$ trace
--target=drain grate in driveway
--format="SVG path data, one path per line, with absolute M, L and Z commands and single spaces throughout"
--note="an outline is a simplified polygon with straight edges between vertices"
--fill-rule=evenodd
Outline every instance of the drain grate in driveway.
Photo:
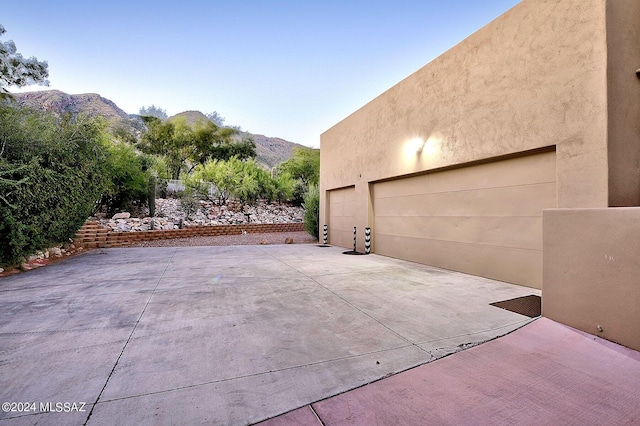
M 494 306 L 533 318 L 541 315 L 541 297 L 536 295 L 530 295 L 522 297 L 516 298 L 498 302 L 492 303 L 489 305 Z

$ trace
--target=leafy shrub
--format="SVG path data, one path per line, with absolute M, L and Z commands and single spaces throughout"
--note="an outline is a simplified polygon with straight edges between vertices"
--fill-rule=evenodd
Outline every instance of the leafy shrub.
M 189 191 L 195 196 L 203 198 L 209 198 L 209 184 L 205 181 L 201 179 L 195 174 L 191 175 L 183 175 L 181 181 L 184 183 L 186 192 Z
M 2 246 L 0 249 L 0 266 L 4 266 L 16 263 L 23 257 L 29 254 L 25 249 L 28 245 L 26 227 L 13 216 L 13 210 L 0 205 L 0 242 Z
M 306 187 L 309 185 L 317 185 L 319 181 L 320 167 L 320 151 L 321 150 L 303 147 L 293 149 L 293 156 L 289 159 L 281 163 L 278 167 L 279 170 L 289 173 L 293 178 L 301 181 Z
M 294 148 L 292 158 L 283 162 L 277 167 L 278 175 L 284 173 L 288 173 L 294 181 L 293 184 L 292 192 L 288 199 L 295 205 L 299 206 L 303 204 L 305 195 L 310 185 L 317 185 L 319 181 L 320 165 L 320 152 L 318 149 L 304 148 Z
M 304 197 L 304 204 L 303 202 L 304 213 L 303 217 L 304 219 L 305 229 L 309 234 L 315 238 L 318 238 L 319 234 L 319 203 L 320 199 L 318 186 L 312 185 L 309 188 Z
M 0 266 L 18 263 L 23 258 L 39 250 L 68 241 L 97 207 L 102 194 L 109 183 L 105 179 L 108 156 L 102 122 L 80 116 L 75 121 L 68 118 L 59 119 L 50 115 L 2 104 L 0 108 L 0 225 Z
M 291 200 L 294 194 L 296 182 L 290 174 L 286 172 L 282 173 L 278 173 L 277 177 L 274 180 L 274 189 L 273 193 L 272 198 L 280 202 L 287 201 Z
M 206 183 L 213 183 L 215 187 L 215 192 L 214 196 L 217 200 L 219 205 L 225 205 L 230 195 L 230 190 L 233 186 L 234 177 L 233 173 L 228 166 L 227 162 L 219 160 L 211 160 L 204 164 L 200 164 L 195 167 L 193 174 L 185 179 L 185 184 L 189 187 L 194 188 L 196 191 L 203 192 Z M 207 189 L 207 197 L 209 195 Z
M 288 173 L 283 173 L 276 179 L 272 178 L 269 172 L 261 167 L 254 160 L 242 161 L 236 156 L 226 161 L 216 160 L 209 161 L 202 165 L 197 165 L 192 175 L 184 178 L 186 186 L 193 189 L 197 192 L 205 195 L 207 191 L 207 183 L 213 183 L 216 189 L 214 195 L 220 205 L 225 204 L 230 197 L 234 197 L 245 203 L 254 204 L 258 199 L 284 201 L 289 199 L 293 193 L 295 182 Z
M 152 162 L 150 166 L 150 174 L 156 178 L 156 189 L 155 196 L 161 198 L 166 198 L 167 196 L 168 181 L 170 177 L 167 164 L 164 158 L 157 156 L 152 157 Z
M 309 187 L 303 181 L 299 180 L 294 180 L 293 191 L 291 199 L 292 204 L 296 206 L 302 206 L 304 203 L 304 198 L 307 192 Z
M 147 170 L 151 167 L 152 159 L 148 156 L 137 153 L 131 146 L 122 144 L 114 144 L 108 147 L 107 172 L 108 187 L 102 198 L 102 207 L 110 216 L 117 211 L 131 211 L 147 205 L 148 199 L 150 174 Z

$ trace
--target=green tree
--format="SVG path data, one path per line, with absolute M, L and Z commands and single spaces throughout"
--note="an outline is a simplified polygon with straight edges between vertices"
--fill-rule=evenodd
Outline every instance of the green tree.
M 294 181 L 288 173 L 280 174 L 277 179 L 272 178 L 269 172 L 260 166 L 252 159 L 243 161 L 235 156 L 226 161 L 220 160 L 213 160 L 197 166 L 191 176 L 185 179 L 188 186 L 201 194 L 207 194 L 207 183 L 212 183 L 216 189 L 215 197 L 220 205 L 225 204 L 230 197 L 234 197 L 246 203 L 254 203 L 261 199 L 268 201 L 284 201 L 289 199 L 293 193 Z
M 242 202 L 252 204 L 258 199 L 258 195 L 260 191 L 260 184 L 258 180 L 256 175 L 240 173 L 236 175 L 236 184 L 234 189 L 233 194 L 237 198 Z
M 48 85 L 48 63 L 45 61 L 38 61 L 36 57 L 25 58 L 17 51 L 15 43 L 11 40 L 4 42 L 0 41 L 0 100 L 12 97 L 6 88 L 10 86 L 22 87 L 34 84 Z M 0 36 L 6 33 L 4 26 L 0 24 Z
M 254 159 L 250 159 L 241 163 L 243 167 L 241 173 L 243 179 L 240 186 L 243 195 L 238 197 L 243 201 L 250 203 L 254 203 L 260 199 L 270 201 L 274 200 L 275 183 L 269 172 L 257 164 Z
M 293 157 L 283 162 L 278 167 L 278 171 L 287 172 L 295 179 L 300 180 L 305 187 L 312 185 L 316 185 L 319 183 L 320 165 L 320 149 L 304 148 L 295 147 L 293 151 Z
M 27 177 L 17 180 L 4 177 L 19 174 L 25 167 L 25 165 L 19 165 L 15 166 L 11 164 L 5 159 L 1 157 L 2 153 L 0 151 L 0 202 L 4 203 L 4 205 L 14 208 L 16 206 L 11 205 L 8 200 L 12 193 L 19 190 L 23 184 L 27 181 Z M 2 147 L 4 149 L 4 143 Z
M 240 159 L 246 159 L 255 157 L 255 144 L 252 138 L 244 138 L 239 141 L 234 141 L 234 137 L 237 133 L 234 129 L 217 126 L 209 121 L 197 121 L 193 128 L 194 152 L 190 159 L 196 164 L 203 164 L 208 160 L 213 158 L 223 160 L 227 160 L 234 156 Z
M 279 173 L 274 180 L 274 190 L 272 198 L 280 202 L 291 200 L 294 194 L 296 182 L 289 173 L 285 172 L 283 173 Z
M 112 144 L 107 149 L 108 157 L 105 177 L 108 182 L 108 186 L 104 192 L 101 201 L 101 205 L 110 216 L 118 210 L 129 210 L 146 205 L 148 200 L 150 169 L 153 161 L 151 157 L 137 153 L 133 147 L 122 144 Z
M 138 146 L 140 150 L 146 153 L 156 155 L 162 155 L 165 159 L 171 178 L 178 179 L 183 171 L 192 171 L 198 164 L 202 164 L 211 159 L 228 159 L 234 156 L 241 158 L 250 158 L 255 156 L 255 144 L 251 141 L 234 142 L 233 137 L 237 132 L 233 129 L 219 127 L 209 121 L 199 121 L 193 126 L 188 125 L 185 120 L 167 121 L 163 122 L 156 117 L 142 117 L 148 128 L 147 132 L 143 134 Z
M 164 157 L 155 155 L 151 157 L 151 163 L 149 171 L 151 176 L 155 177 L 155 194 L 152 195 L 162 198 L 166 198 L 167 192 L 167 182 L 170 178 L 170 173 Z
M 304 148 L 294 148 L 293 154 L 292 158 L 281 163 L 277 169 L 277 174 L 287 173 L 295 180 L 295 184 L 291 201 L 297 205 L 302 205 L 306 193 L 310 185 L 318 185 L 319 181 L 320 167 L 320 152 L 318 149 Z
M 253 202 L 258 198 L 259 190 L 258 178 L 254 168 L 254 163 L 248 164 L 237 157 L 233 157 L 228 160 L 223 162 L 222 175 L 223 179 L 221 183 L 224 190 L 228 193 L 230 197 L 234 197 L 244 202 Z
M 236 184 L 236 180 L 235 171 L 229 161 L 217 160 L 212 160 L 212 164 L 215 168 L 213 179 L 208 181 L 215 183 L 217 190 L 220 205 L 225 204 L 230 197 L 232 192 L 235 188 Z
M 110 129 L 110 133 L 114 142 L 119 143 L 125 143 L 131 145 L 135 145 L 138 139 L 136 132 L 131 127 L 120 125 L 115 125 Z
M 208 190 L 205 184 L 212 183 L 215 187 L 215 192 L 214 196 L 217 200 L 219 205 L 224 205 L 230 197 L 236 193 L 241 181 L 241 174 L 243 170 L 241 162 L 235 158 L 228 161 L 215 159 L 196 166 L 192 175 L 184 178 L 185 182 L 189 187 L 194 189 L 201 195 L 207 194 Z
M 170 179 L 170 173 L 166 162 L 163 156 L 152 156 L 152 163 L 150 167 L 151 173 L 153 175 L 160 180 L 166 180 Z
M 107 172 L 108 156 L 103 122 L 81 116 L 72 121 L 68 116 L 61 120 L 50 115 L 7 105 L 0 105 L 0 191 L 3 195 L 0 201 L 0 265 L 14 264 L 31 253 L 69 240 L 90 215 L 94 213 L 103 192 L 108 187 Z

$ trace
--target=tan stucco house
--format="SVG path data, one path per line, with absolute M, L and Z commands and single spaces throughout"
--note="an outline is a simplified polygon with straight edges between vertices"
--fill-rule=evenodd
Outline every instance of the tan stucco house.
M 544 315 L 640 350 L 640 102 L 640 0 L 524 0 L 509 11 L 341 121 L 321 135 L 320 223 L 328 226 L 329 244 L 352 247 L 354 225 L 358 230 L 357 250 L 364 250 L 364 228 L 372 228 L 372 253 L 403 259 L 541 289 Z

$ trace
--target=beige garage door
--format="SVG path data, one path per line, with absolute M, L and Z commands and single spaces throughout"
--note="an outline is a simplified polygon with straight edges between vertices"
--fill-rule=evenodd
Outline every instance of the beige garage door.
M 329 201 L 329 221 L 328 225 L 329 243 L 330 244 L 348 248 L 353 248 L 353 228 L 355 225 L 354 215 L 355 205 L 355 187 L 350 187 L 328 191 Z
M 374 223 L 374 248 L 376 253 L 527 286 L 540 288 L 542 279 L 542 209 L 557 207 L 555 173 L 555 151 L 527 156 L 373 184 Z

